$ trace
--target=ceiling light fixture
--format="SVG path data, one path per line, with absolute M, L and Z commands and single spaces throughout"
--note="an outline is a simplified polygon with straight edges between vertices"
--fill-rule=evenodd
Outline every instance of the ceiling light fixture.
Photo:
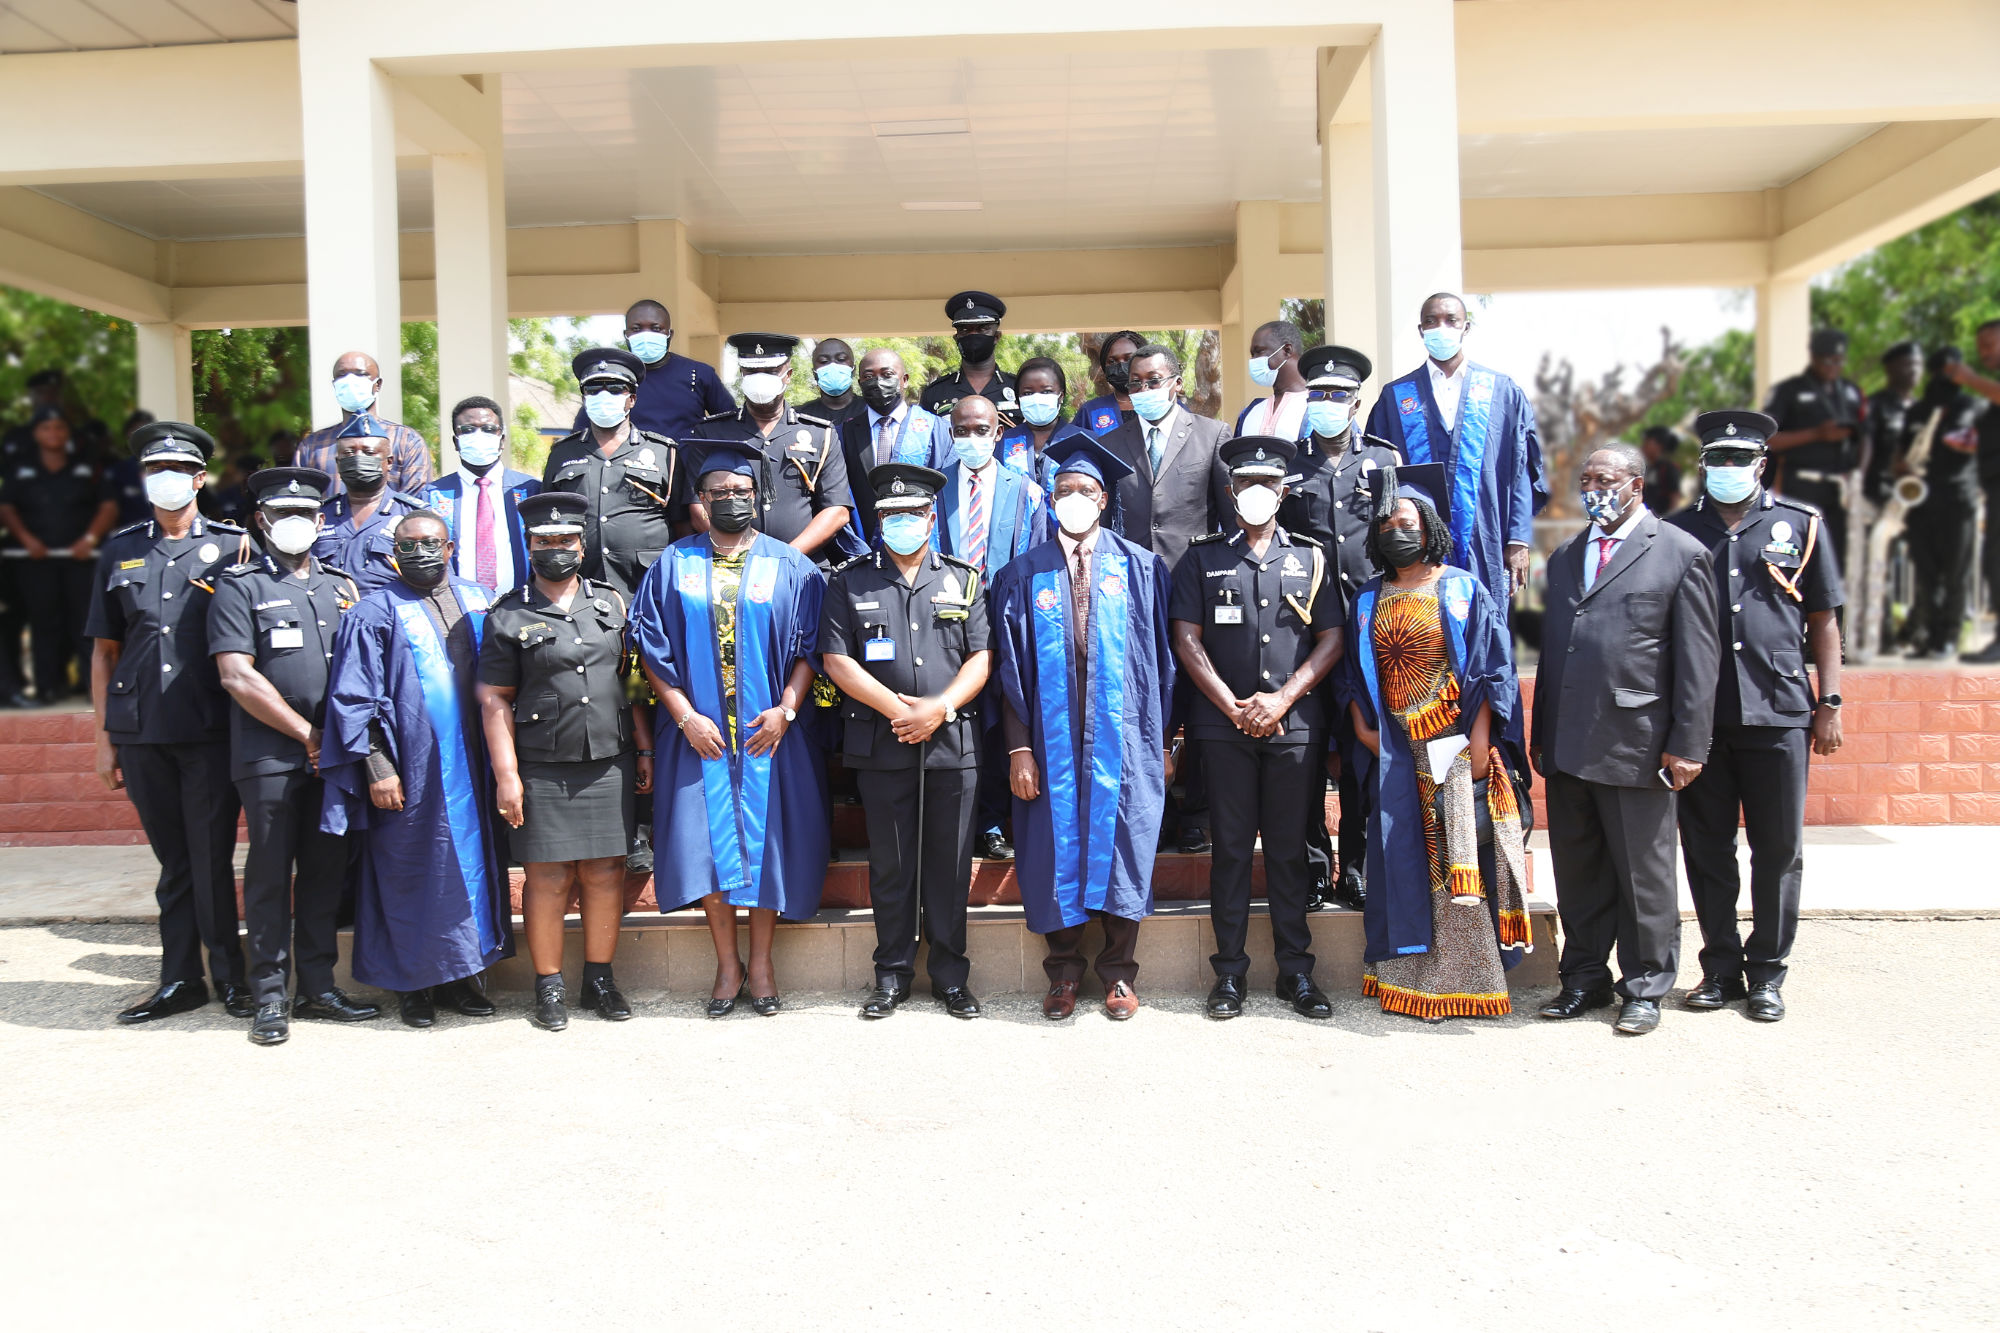
M 970 212 L 983 210 L 983 203 L 976 201 L 904 201 L 901 206 L 905 211 L 922 212 Z
M 895 121 L 872 122 L 873 134 L 879 138 L 925 137 L 969 134 L 969 122 L 962 118 L 943 119 L 919 119 Z

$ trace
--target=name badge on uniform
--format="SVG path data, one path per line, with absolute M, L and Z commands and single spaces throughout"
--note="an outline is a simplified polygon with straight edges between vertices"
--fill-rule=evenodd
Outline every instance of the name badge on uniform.
M 274 649 L 298 648 L 303 646 L 304 640 L 302 628 L 297 626 L 277 626 L 270 630 L 270 647 Z
M 887 662 L 896 660 L 896 644 L 892 638 L 884 637 L 870 638 L 864 642 L 864 660 L 870 662 Z
M 1244 608 L 1240 605 L 1224 605 L 1214 607 L 1214 623 L 1218 625 L 1240 625 L 1244 623 Z

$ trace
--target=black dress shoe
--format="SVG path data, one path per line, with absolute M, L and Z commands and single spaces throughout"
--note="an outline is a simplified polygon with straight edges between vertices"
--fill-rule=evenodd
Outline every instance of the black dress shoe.
M 117 1022 L 129 1025 L 147 1022 L 191 1011 L 204 1006 L 210 998 L 206 984 L 200 980 L 165 983 L 145 1000 L 122 1011 L 117 1016 Z
M 1590 990 L 1564 988 L 1556 996 L 1537 1011 L 1537 1017 L 1558 1020 L 1572 1019 L 1588 1011 L 1610 1006 L 1615 1001 L 1615 993 L 1609 988 Z
M 632 1009 L 613 979 L 608 977 L 585 978 L 583 986 L 583 1006 L 607 1021 L 624 1021 L 632 1018 Z
M 978 859 L 1001 860 L 1013 860 L 1016 851 L 997 830 L 980 835 L 977 841 L 975 854 Z
M 1334 886 L 1331 898 L 1335 904 L 1345 909 L 1359 912 L 1364 909 L 1366 898 L 1365 882 L 1358 871 L 1345 869 Z
M 336 987 L 315 996 L 298 995 L 292 1006 L 292 1016 L 298 1018 L 322 1019 L 349 1023 L 367 1021 L 377 1018 L 381 1012 L 378 1006 L 358 1002 Z
M 491 1017 L 496 1013 L 495 1007 L 486 996 L 475 979 L 467 978 L 447 983 L 434 989 L 437 1000 L 462 1015 L 477 1018 Z
M 1193 826 L 1182 829 L 1176 844 L 1176 851 L 1185 854 L 1200 854 L 1210 852 L 1212 844 L 1205 829 Z
M 537 1027 L 547 1031 L 563 1031 L 568 1025 L 565 987 L 559 975 L 545 982 L 537 979 L 535 1003 L 530 1015 L 531 1022 Z
M 1778 983 L 1766 982 L 1750 988 L 1747 995 L 1746 1012 L 1751 1019 L 1764 1022 L 1775 1022 L 1783 1019 L 1786 1011 Z
M 259 1007 L 252 993 L 247 986 L 230 983 L 221 983 L 218 987 L 220 998 L 226 1011 L 230 1016 L 238 1018 L 252 1018 L 257 1012 Z
M 429 1028 L 435 1021 L 436 1011 L 431 989 L 398 993 L 399 1017 L 404 1024 L 416 1028 Z
M 1660 1023 L 1660 1008 L 1658 1000 L 1629 998 L 1624 1001 L 1614 1028 L 1618 1033 L 1626 1035 L 1643 1035 L 1654 1030 Z
M 1684 1005 L 1689 1009 L 1705 1011 L 1719 1010 L 1730 1002 L 1745 999 L 1747 992 L 1741 978 L 1725 979 L 1705 977 L 1701 984 L 1689 992 L 1685 998 Z
M 1240 1016 L 1243 1011 L 1244 995 L 1244 978 L 1226 974 L 1217 977 L 1210 990 L 1205 1005 L 1205 1013 L 1210 1019 L 1225 1020 Z
M 1323 1020 L 1331 1017 L 1331 1004 L 1329 998 L 1316 984 L 1310 974 L 1300 973 L 1279 978 L 1276 990 L 1277 997 L 1290 1003 L 1295 1012 L 1304 1017 Z
M 1333 881 L 1331 877 L 1323 876 L 1317 878 L 1308 895 L 1305 910 L 1308 914 L 1323 911 L 1332 904 Z
M 944 1005 L 947 1013 L 954 1018 L 968 1020 L 979 1018 L 984 1013 L 975 996 L 964 986 L 943 987 L 934 984 L 931 989 L 932 996 Z
M 780 1011 L 782 1003 L 781 996 L 775 994 L 767 996 L 751 996 L 751 1007 L 758 1016 L 774 1016 Z
M 261 1046 L 271 1046 L 284 1043 L 289 1037 L 288 1007 L 281 1001 L 261 1006 L 257 1009 L 248 1035 L 251 1042 Z
M 709 1018 L 722 1018 L 732 1013 L 737 1003 L 745 994 L 747 987 L 747 980 L 740 983 L 736 993 L 726 998 L 710 998 L 706 1005 L 706 1013 Z
M 869 993 L 860 1010 L 860 1018 L 872 1020 L 885 1018 L 893 1014 L 898 1007 L 909 998 L 911 991 L 906 987 L 897 987 L 892 979 L 878 978 L 874 988 Z

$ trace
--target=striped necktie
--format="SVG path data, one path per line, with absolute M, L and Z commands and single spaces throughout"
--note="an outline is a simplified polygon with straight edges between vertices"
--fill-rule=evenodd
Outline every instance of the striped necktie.
M 1161 429 L 1157 424 L 1148 428 L 1148 451 L 1150 472 L 1155 476 L 1159 473 L 1162 457 L 1162 452 L 1160 439 Z
M 497 551 L 494 508 L 491 495 L 493 478 L 490 472 L 477 479 L 477 500 L 475 514 L 475 560 L 476 582 L 489 589 L 497 589 Z
M 965 519 L 965 559 L 976 567 L 984 570 L 987 544 L 986 502 L 979 472 L 968 472 L 968 496 Z

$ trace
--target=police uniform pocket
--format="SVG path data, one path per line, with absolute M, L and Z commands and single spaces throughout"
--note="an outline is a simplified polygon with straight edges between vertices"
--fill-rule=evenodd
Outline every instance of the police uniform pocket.
M 562 707 L 560 696 L 550 691 L 517 701 L 515 708 L 515 724 L 518 750 L 533 758 L 554 758 L 557 729 Z
M 553 489 L 570 489 L 572 484 L 580 481 L 587 473 L 589 465 L 586 460 L 578 459 L 566 463 L 551 477 L 549 485 Z
M 106 730 L 114 732 L 132 732 L 140 729 L 139 700 L 133 683 L 114 679 L 107 687 L 106 702 Z
M 304 647 L 304 637 L 300 613 L 292 607 L 255 611 L 257 630 L 256 639 L 260 653 L 284 654 Z
M 1788 648 L 1773 651 L 1770 657 L 1774 679 L 1772 703 L 1778 711 L 1797 714 L 1808 712 L 1813 704 L 1801 650 Z
M 864 705 L 845 700 L 842 705 L 843 727 L 843 750 L 846 755 L 858 758 L 868 758 L 871 754 L 877 723 L 877 713 Z

